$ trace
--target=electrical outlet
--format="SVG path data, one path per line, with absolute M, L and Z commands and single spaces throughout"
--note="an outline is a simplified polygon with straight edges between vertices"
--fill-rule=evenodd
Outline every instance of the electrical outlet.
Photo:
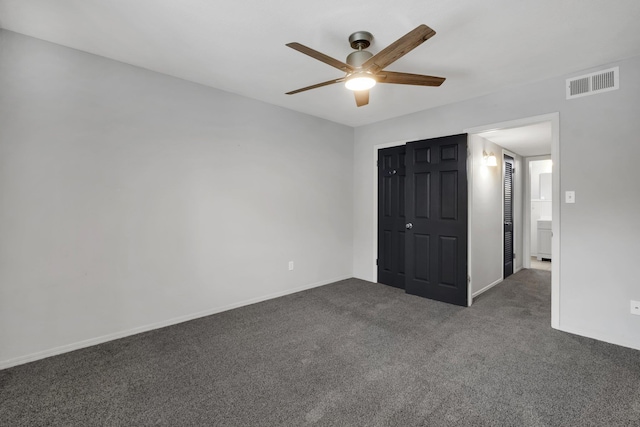
M 640 315 L 640 301 L 635 301 L 631 300 L 630 303 L 630 310 L 631 314 Z
M 288 265 L 288 269 L 289 271 L 294 270 L 294 263 L 293 261 L 289 261 Z

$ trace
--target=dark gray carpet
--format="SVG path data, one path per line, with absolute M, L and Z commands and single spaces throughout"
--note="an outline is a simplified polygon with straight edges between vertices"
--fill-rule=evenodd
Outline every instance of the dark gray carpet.
M 410 296 L 397 289 L 353 279 L 39 361 L 0 372 L 0 426 L 46 425 L 109 426 L 163 425 L 172 426 L 288 426 L 315 425 L 351 426 L 640 426 L 640 352 L 552 330 L 550 326 L 550 273 L 536 270 L 524 270 L 479 297 L 471 308 L 463 308 Z

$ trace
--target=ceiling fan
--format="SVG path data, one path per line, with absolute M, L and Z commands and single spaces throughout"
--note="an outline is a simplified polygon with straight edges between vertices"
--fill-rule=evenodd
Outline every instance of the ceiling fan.
M 384 83 L 427 86 L 440 86 L 446 78 L 430 76 L 389 71 L 383 70 L 388 66 L 433 36 L 436 31 L 423 24 L 408 33 L 375 55 L 370 52 L 363 50 L 370 46 L 373 37 L 371 33 L 364 31 L 354 32 L 349 38 L 350 46 L 357 51 L 350 53 L 345 63 L 298 43 L 288 43 L 287 46 L 309 56 L 336 68 L 346 73 L 344 77 L 327 81 L 288 92 L 287 95 L 291 95 L 305 91 L 337 83 L 345 82 L 345 86 L 354 92 L 357 106 L 360 107 L 369 104 L 369 89 L 377 83 Z

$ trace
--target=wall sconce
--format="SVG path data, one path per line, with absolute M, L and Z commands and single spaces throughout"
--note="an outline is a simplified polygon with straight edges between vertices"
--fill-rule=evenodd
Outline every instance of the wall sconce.
M 483 155 L 484 163 L 486 166 L 490 166 L 494 167 L 497 166 L 497 161 L 496 157 L 492 151 L 488 155 L 487 152 L 483 150 Z

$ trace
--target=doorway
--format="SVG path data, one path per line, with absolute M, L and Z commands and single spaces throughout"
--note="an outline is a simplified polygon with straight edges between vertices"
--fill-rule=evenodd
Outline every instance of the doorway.
M 552 233 L 551 229 L 553 205 L 554 201 L 552 195 L 552 162 L 550 156 L 540 156 L 527 159 L 527 171 L 529 175 L 528 197 L 530 201 L 529 218 L 529 232 L 530 268 L 539 270 L 550 271 L 553 258 L 552 249 Z
M 519 155 L 525 170 L 528 170 L 528 158 L 543 154 L 550 155 L 552 163 L 552 174 L 551 191 L 553 200 L 559 200 L 560 191 L 559 124 L 559 113 L 553 113 L 544 115 L 486 125 L 466 130 L 469 134 L 472 157 L 472 168 L 475 172 L 470 175 L 471 182 L 470 202 L 472 206 L 482 205 L 483 201 L 477 198 L 478 189 L 483 190 L 482 182 L 478 182 L 482 176 L 478 171 L 482 169 L 482 148 L 473 148 L 477 141 L 490 141 L 486 144 L 497 151 L 499 146 Z M 481 272 L 494 268 L 482 249 L 483 241 L 478 239 L 478 234 L 473 231 L 491 226 L 491 218 L 487 218 L 488 223 L 474 223 L 474 214 L 470 214 L 470 251 L 469 255 L 471 274 L 471 289 L 479 289 L 471 296 L 474 297 L 504 280 L 502 276 L 494 280 L 489 277 L 481 277 Z M 551 265 L 551 326 L 559 329 L 560 263 L 560 215 L 559 202 L 552 205 L 551 232 L 552 238 L 551 245 L 554 259 Z M 515 202 L 515 208 L 520 204 L 522 213 L 514 215 L 514 219 L 523 223 L 522 238 L 514 242 L 515 253 L 519 254 L 521 266 L 530 269 L 530 236 L 531 232 L 530 215 L 530 198 L 525 194 L 521 203 Z M 548 148 L 541 152 L 526 152 L 534 146 L 527 144 L 532 141 L 509 138 L 509 131 L 516 131 L 527 127 L 533 130 L 537 128 L 547 129 Z M 529 177 L 528 173 L 520 174 L 525 190 L 528 194 Z M 495 140 L 493 134 L 504 136 L 504 140 Z M 489 177 L 494 176 L 494 171 L 486 173 Z M 502 262 L 504 254 L 502 253 L 497 258 Z M 504 274 L 501 264 L 499 276 Z

